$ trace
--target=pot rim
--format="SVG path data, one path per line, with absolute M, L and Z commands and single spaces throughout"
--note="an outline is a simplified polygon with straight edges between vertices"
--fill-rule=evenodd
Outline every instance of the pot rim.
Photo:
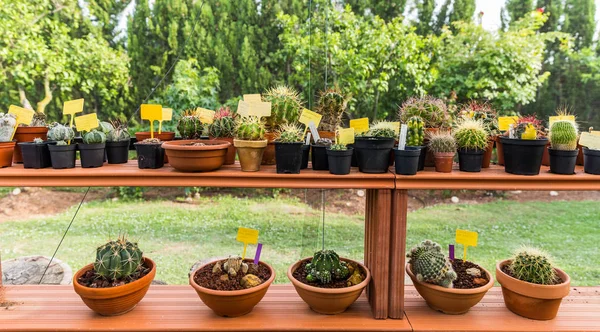
M 456 152 L 434 152 L 434 157 L 438 156 L 442 158 L 446 158 L 451 157 L 453 158 L 456 154 Z
M 311 257 L 306 257 L 296 262 L 289 267 L 287 271 L 287 276 L 294 286 L 301 288 L 307 291 L 319 293 L 330 294 L 341 294 L 350 293 L 356 291 L 361 290 L 367 286 L 371 279 L 371 274 L 368 268 L 362 264 L 354 260 L 342 257 L 340 259 L 347 262 L 351 262 L 355 263 L 359 266 L 366 272 L 366 276 L 364 280 L 360 283 L 356 285 L 348 287 L 340 288 L 324 288 L 312 286 L 304 283 L 294 278 L 293 273 L 299 266 L 303 262 L 313 258 Z
M 592 149 L 591 149 L 587 147 L 582 147 L 584 155 L 585 154 L 595 156 L 600 156 L 600 150 Z
M 419 281 L 412 271 L 411 263 L 406 263 L 406 270 L 409 275 L 413 281 L 424 287 L 432 289 L 438 291 L 442 292 L 455 294 L 460 295 L 469 295 L 482 293 L 486 292 L 493 287 L 495 281 L 493 276 L 488 270 L 477 264 L 482 270 L 484 270 L 488 277 L 489 278 L 488 283 L 480 287 L 468 289 L 445 288 L 441 286 Z
M 11 146 L 15 146 L 17 144 L 16 140 L 12 140 L 14 141 L 6 142 L 0 142 L 0 147 L 7 148 L 9 148 Z
M 546 145 L 549 141 L 548 137 L 544 138 L 537 138 L 532 140 L 513 138 L 508 137 L 504 136 L 499 136 L 501 144 L 514 145 L 518 145 L 539 146 Z
M 189 151 L 202 151 L 225 150 L 232 144 L 226 141 L 212 140 L 207 140 L 195 139 L 193 140 L 186 140 L 166 141 L 162 143 L 162 148 L 166 150 Z M 189 144 L 192 143 L 204 143 L 207 145 L 201 146 L 185 146 L 185 144 Z
M 565 156 L 575 155 L 575 156 L 579 153 L 579 149 L 570 150 L 566 150 L 552 149 L 550 146 L 548 149 L 549 153 L 556 155 L 561 155 Z
M 267 146 L 269 141 L 267 139 L 259 140 L 245 140 L 235 139 L 234 137 L 233 143 L 236 148 L 240 147 L 243 148 L 263 148 Z
M 473 155 L 484 154 L 486 151 L 486 149 L 481 150 L 477 149 L 461 148 L 459 148 L 458 151 L 459 153 L 468 154 L 475 154 Z
M 204 264 L 193 271 L 192 272 L 189 277 L 189 282 L 192 287 L 197 291 L 208 295 L 228 297 L 239 296 L 250 294 L 257 292 L 269 287 L 275 279 L 275 271 L 272 266 L 265 262 L 260 259 L 259 264 L 262 264 L 269 268 L 271 274 L 270 278 L 265 281 L 259 285 L 248 289 L 229 291 L 215 290 L 204 287 L 195 282 L 194 277 L 197 271 L 208 265 L 212 264 L 219 261 L 221 261 L 224 259 L 218 259 L 205 264 Z M 254 260 L 246 258 L 244 261 L 252 261 Z
M 356 140 L 371 141 L 394 141 L 397 139 L 393 138 L 385 137 L 367 136 L 362 136 L 358 137 L 355 137 L 355 142 Z
M 571 278 L 567 273 L 560 269 L 555 267 L 555 271 L 559 274 L 561 274 L 561 278 L 564 276 L 562 284 L 550 285 L 546 285 L 536 284 L 520 280 L 507 274 L 502 271 L 502 267 L 506 265 L 512 260 L 507 259 L 498 262 L 496 265 L 496 274 L 498 281 L 501 285 L 503 287 L 507 288 L 516 293 L 526 296 L 541 299 L 556 299 L 566 297 L 570 291 L 570 284 Z M 519 291 L 507 284 L 517 284 L 528 289 L 524 291 Z M 549 295 L 550 292 L 557 293 L 565 293 L 561 296 L 555 296 Z M 532 296 L 532 293 L 537 291 L 543 291 L 543 295 L 537 294 Z M 503 281 L 508 281 L 508 283 L 503 284 Z M 563 292 L 560 290 L 566 290 Z
M 48 127 L 46 126 L 36 126 L 34 127 L 30 126 L 24 127 L 26 126 L 18 126 L 16 130 L 15 134 L 20 133 L 30 134 L 37 133 L 46 132 L 48 131 Z

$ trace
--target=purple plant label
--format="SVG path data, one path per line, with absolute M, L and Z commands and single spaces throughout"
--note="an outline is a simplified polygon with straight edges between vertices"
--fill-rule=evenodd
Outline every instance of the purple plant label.
M 254 260 L 254 264 L 257 265 L 259 262 L 260 257 L 262 248 L 262 243 L 258 243 Z
M 454 261 L 455 257 L 454 245 L 450 244 L 449 247 L 449 259 Z

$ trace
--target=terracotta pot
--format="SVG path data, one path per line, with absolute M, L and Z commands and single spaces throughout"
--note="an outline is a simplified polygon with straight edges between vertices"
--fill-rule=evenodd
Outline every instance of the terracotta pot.
M 260 170 L 261 162 L 263 159 L 263 154 L 268 144 L 268 140 L 255 141 L 251 141 L 234 139 L 234 145 L 236 149 L 240 163 L 241 169 L 242 171 L 251 172 L 255 172 Z
M 14 137 L 17 143 L 19 142 L 32 142 L 36 138 L 40 138 L 45 141 L 47 140 L 48 127 L 17 127 Z M 21 147 L 17 144 L 13 156 L 13 163 L 23 163 Z
M 504 157 L 503 146 L 501 140 L 499 139 L 500 135 L 498 135 L 494 137 L 496 144 L 496 145 L 497 164 L 503 167 L 504 163 Z
M 493 152 L 494 144 L 495 142 L 493 138 L 490 138 L 488 142 L 488 145 L 483 156 L 482 167 L 483 168 L 489 168 Z
M 432 151 L 428 149 L 426 152 L 424 166 L 429 167 L 431 167 L 435 166 L 435 160 L 434 155 Z M 428 145 L 429 140 L 428 139 L 428 135 L 432 133 L 438 133 L 440 129 L 438 128 L 425 128 L 425 132 L 424 145 Z
M 211 135 L 210 139 L 213 140 L 225 141 L 230 143 L 231 144 L 227 149 L 224 165 L 231 165 L 235 164 L 236 154 L 236 149 L 234 145 L 233 144 L 233 138 L 231 137 L 212 137 Z
M 158 138 L 159 140 L 164 142 L 166 141 L 170 141 L 174 140 L 175 136 L 175 132 L 166 132 L 164 131 L 159 134 L 158 132 L 154 132 L 154 138 Z M 135 133 L 136 141 L 139 142 L 151 138 L 150 132 L 137 132 Z M 167 157 L 165 154 L 164 158 L 164 162 L 165 164 L 169 162 Z
M 502 267 L 510 263 L 510 259 L 499 262 L 496 266 L 496 277 L 502 288 L 502 292 L 505 304 L 507 308 L 518 315 L 528 318 L 538 320 L 549 320 L 555 318 L 561 303 L 562 299 L 568 295 L 570 291 L 570 276 L 560 269 L 554 269 L 563 282 L 557 285 L 543 285 L 535 284 L 519 280 L 508 275 L 502 271 Z
M 212 171 L 220 168 L 225 161 L 227 150 L 231 143 L 225 141 L 210 140 L 179 140 L 175 141 L 170 141 L 162 143 L 162 147 L 165 151 L 165 155 L 169 157 L 170 165 L 178 170 L 186 172 L 203 172 Z M 191 143 L 202 143 L 207 145 L 201 146 L 192 146 Z
M 550 162 L 549 149 L 551 145 L 549 139 L 548 142 L 545 147 L 543 152 L 542 161 L 542 165 L 545 166 L 550 166 Z
M 312 310 L 318 313 L 332 315 L 342 313 L 358 299 L 365 287 L 369 284 L 371 277 L 370 271 L 364 265 L 352 260 L 344 258 L 339 258 L 344 261 L 356 263 L 366 274 L 365 280 L 359 284 L 350 287 L 342 288 L 321 288 L 305 284 L 299 281 L 293 277 L 293 272 L 304 262 L 312 258 L 306 258 L 297 262 L 290 267 L 287 272 L 287 277 L 292 283 L 300 297 L 307 303 Z
M 577 158 L 576 165 L 583 166 L 584 164 L 583 148 L 584 147 L 578 144 L 577 147 L 579 151 Z
M 331 141 L 335 141 L 335 132 L 325 131 L 318 131 L 320 138 L 327 138 L 333 140 Z
M 435 166 L 436 172 L 448 173 L 452 172 L 453 162 L 455 154 L 455 152 L 445 153 L 436 153 L 438 152 L 434 153 Z
M 276 163 L 276 159 L 275 150 L 274 139 L 275 141 L 277 135 L 274 133 L 270 132 L 266 132 L 265 134 L 265 138 L 268 142 L 268 143 L 263 153 L 262 160 L 261 164 L 266 165 L 275 165 Z
M 189 282 L 205 305 L 212 309 L 214 313 L 220 316 L 231 317 L 238 317 L 249 313 L 262 299 L 275 278 L 275 270 L 269 265 L 261 261 L 259 263 L 269 268 L 271 274 L 270 278 L 258 286 L 243 290 L 229 291 L 222 291 L 209 289 L 197 284 L 194 280 L 195 273 L 207 265 L 215 263 L 215 260 L 198 268 L 190 274 Z M 251 262 L 250 258 L 244 261 Z
M 433 309 L 444 313 L 454 315 L 466 313 L 472 307 L 479 303 L 489 289 L 493 287 L 494 283 L 494 279 L 490 272 L 482 268 L 485 272 L 489 279 L 488 283 L 480 287 L 471 289 L 461 289 L 447 288 L 419 281 L 413 273 L 410 264 L 407 263 L 406 270 L 414 285 L 419 294 L 424 298 L 428 306 Z
M 13 166 L 12 165 L 13 159 L 13 155 L 15 148 L 16 143 L 17 142 L 14 141 L 10 142 L 0 142 L 0 168 Z
M 114 316 L 124 314 L 132 310 L 142 299 L 145 295 L 156 273 L 156 264 L 150 259 L 144 256 L 144 265 L 151 268 L 150 272 L 142 278 L 128 284 L 120 286 L 108 288 L 92 288 L 81 285 L 77 281 L 84 273 L 93 268 L 93 264 L 89 264 L 78 271 L 73 277 L 73 284 L 75 292 L 80 296 L 85 304 L 91 309 L 97 313 L 104 316 Z

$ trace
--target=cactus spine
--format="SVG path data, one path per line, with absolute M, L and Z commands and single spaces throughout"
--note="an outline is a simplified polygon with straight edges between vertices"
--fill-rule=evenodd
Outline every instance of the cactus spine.
M 142 251 L 138 248 L 137 243 L 133 243 L 127 240 L 124 235 L 113 241 L 111 241 L 104 245 L 97 248 L 96 257 L 94 264 L 94 271 L 100 276 L 109 280 L 116 280 L 128 277 L 137 271 L 142 263 Z
M 295 143 L 302 142 L 303 130 L 295 124 L 284 124 L 279 131 L 279 136 L 277 139 L 278 142 L 283 143 Z
M 344 279 L 348 277 L 350 272 L 346 263 L 341 261 L 337 253 L 332 250 L 322 250 L 315 253 L 310 263 L 305 266 L 306 271 L 308 271 L 306 278 L 309 282 L 318 282 L 322 284 L 328 284 L 334 279 Z
M 264 140 L 265 129 L 264 125 L 258 117 L 254 116 L 245 117 L 238 121 L 235 132 L 235 138 L 239 140 L 251 140 L 253 141 Z
M 422 146 L 424 142 L 424 124 L 422 118 L 418 116 L 412 116 L 406 123 L 408 128 L 407 135 L 406 146 Z
M 298 120 L 303 104 L 299 93 L 294 89 L 284 85 L 280 85 L 267 91 L 263 96 L 263 101 L 267 102 L 271 102 L 271 116 L 266 119 L 266 126 L 270 131 L 274 131 L 279 126 L 285 123 L 294 123 Z
M 542 251 L 536 248 L 527 247 L 523 247 L 516 251 L 509 267 L 511 272 L 514 277 L 520 280 L 532 283 L 544 285 L 550 285 L 555 283 L 557 279 L 557 276 L 550 257 Z
M 374 124 L 364 135 L 366 137 L 390 138 L 396 138 L 396 126 L 394 123 L 386 121 L 379 121 Z
M 316 111 L 324 116 L 323 117 L 318 128 L 325 131 L 335 132 L 342 121 L 342 117 L 346 109 L 349 98 L 343 95 L 341 91 L 338 87 L 335 87 L 321 92 L 317 104 Z
M 126 123 L 122 123 L 119 121 L 113 121 L 112 123 L 113 129 L 107 133 L 107 138 L 105 139 L 109 142 L 120 142 L 129 141 L 130 139 L 130 135 L 128 131 L 127 125 Z
M 561 120 L 553 123 L 550 129 L 550 134 L 549 136 L 551 144 L 552 149 L 559 150 L 576 150 L 577 148 L 578 131 L 575 123 L 571 121 Z
M 221 107 L 215 114 L 213 122 L 210 126 L 209 131 L 211 136 L 216 138 L 219 137 L 226 138 L 230 138 L 234 136 L 235 132 L 235 118 L 236 114 L 231 111 L 229 107 Z
M 86 144 L 101 144 L 106 142 L 106 134 L 104 134 L 104 132 L 93 129 L 93 130 L 87 133 L 83 136 L 83 142 Z
M 424 240 L 420 245 L 413 247 L 407 255 L 412 271 L 419 281 L 439 285 L 446 288 L 453 288 L 453 281 L 457 279 L 457 275 L 448 259 L 443 253 L 440 245 L 429 240 Z
M 451 121 L 451 117 L 448 111 L 448 107 L 444 101 L 440 99 L 428 96 L 423 97 L 412 97 L 405 101 L 399 109 L 398 116 L 401 122 L 406 123 L 408 119 L 414 116 L 418 116 L 422 118 L 427 128 L 443 128 L 448 127 Z
M 465 117 L 461 117 L 458 122 L 454 134 L 456 142 L 459 148 L 473 150 L 486 150 L 488 143 L 488 133 L 485 128 L 483 121 Z
M 456 152 L 456 142 L 454 138 L 451 133 L 447 132 L 438 132 L 436 133 L 431 133 L 429 136 L 429 140 L 428 147 L 432 152 L 437 153 L 447 153 Z
M 186 110 L 184 115 L 180 117 L 177 128 L 183 139 L 199 139 L 202 135 L 204 130 L 204 126 L 198 116 L 196 116 L 193 110 Z

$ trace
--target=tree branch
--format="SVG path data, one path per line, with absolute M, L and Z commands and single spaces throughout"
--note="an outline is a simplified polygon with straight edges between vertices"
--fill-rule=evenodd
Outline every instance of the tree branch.
M 50 83 L 49 78 L 47 73 L 44 80 L 44 85 L 45 95 L 44 99 L 37 103 L 37 112 L 40 113 L 44 113 L 45 107 L 49 104 L 53 97 L 52 96 L 52 91 L 50 88 Z
M 50 12 L 47 12 L 38 16 L 32 21 L 31 25 L 35 25 L 36 24 L 45 17 L 49 15 L 52 15 L 66 8 L 66 6 L 60 3 L 53 1 L 56 8 Z
M 27 98 L 25 91 L 22 86 L 19 85 L 18 88 L 20 101 L 23 107 L 27 109 L 33 110 L 31 104 Z

